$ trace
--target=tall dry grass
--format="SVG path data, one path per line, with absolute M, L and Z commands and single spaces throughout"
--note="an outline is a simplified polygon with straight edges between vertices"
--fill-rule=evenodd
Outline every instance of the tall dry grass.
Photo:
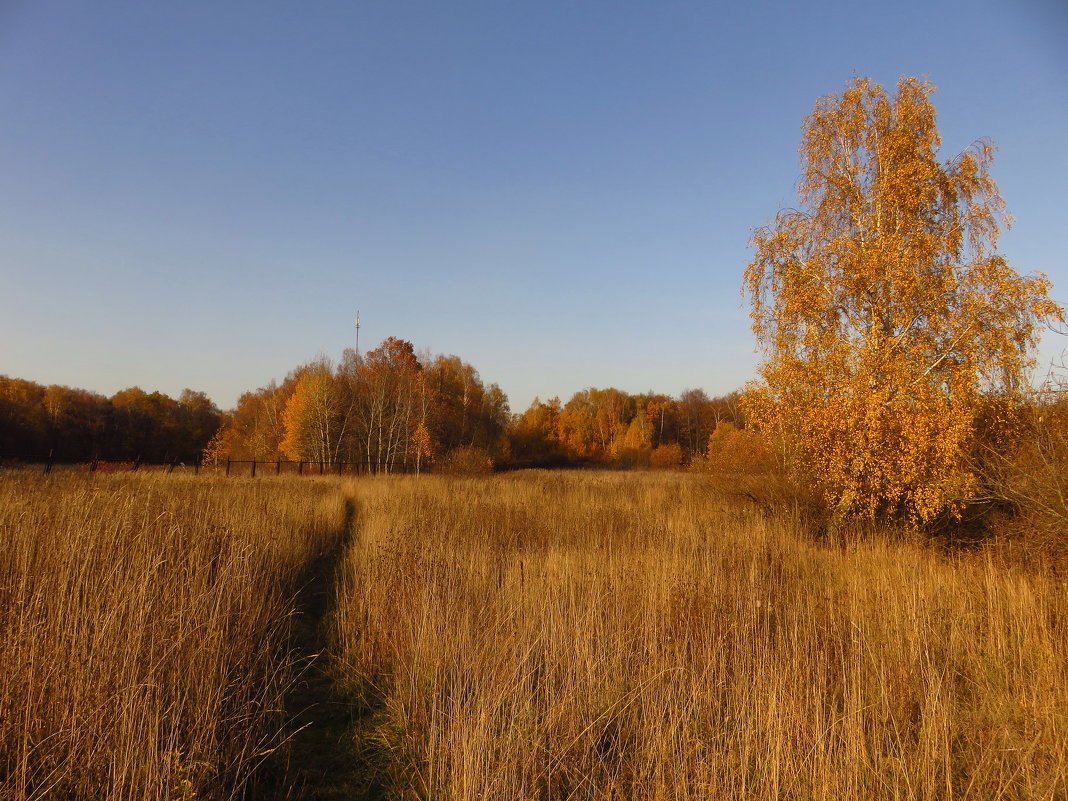
M 246 789 L 256 764 L 285 737 L 281 700 L 291 678 L 287 638 L 295 593 L 310 562 L 339 538 L 344 513 L 336 483 L 321 481 L 215 479 L 159 475 L 56 474 L 47 476 L 5 473 L 0 479 L 0 778 L 0 799 L 231 799 Z
M 723 505 L 698 476 L 677 474 L 540 474 L 477 479 L 395 478 L 359 482 L 360 533 L 345 560 L 336 627 L 339 656 L 352 686 L 382 704 L 375 729 L 362 737 L 364 751 L 388 766 L 400 797 L 455 799 L 1064 799 L 1068 791 L 1068 587 L 1053 577 L 1023 574 L 983 552 L 946 557 L 915 542 L 875 538 L 844 548 L 811 544 L 790 522 Z

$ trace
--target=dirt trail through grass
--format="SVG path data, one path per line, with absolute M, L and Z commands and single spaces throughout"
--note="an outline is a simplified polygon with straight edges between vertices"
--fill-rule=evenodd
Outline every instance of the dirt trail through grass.
M 298 598 L 292 644 L 300 675 L 286 700 L 286 712 L 294 734 L 287 754 L 279 754 L 276 761 L 266 768 L 273 791 L 257 797 L 272 797 L 282 801 L 332 801 L 337 798 L 352 801 L 370 801 L 385 798 L 384 790 L 367 775 L 354 743 L 354 734 L 373 712 L 365 704 L 346 696 L 336 681 L 329 654 L 329 619 L 335 603 L 338 566 L 346 547 L 357 534 L 358 516 L 355 501 L 347 499 L 343 534 L 337 545 L 314 562 Z

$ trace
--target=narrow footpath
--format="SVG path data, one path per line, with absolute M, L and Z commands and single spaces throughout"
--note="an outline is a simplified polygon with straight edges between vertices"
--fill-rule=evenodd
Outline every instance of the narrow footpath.
M 280 751 L 274 763 L 266 766 L 274 790 L 261 796 L 276 801 L 375 801 L 387 798 L 384 789 L 368 778 L 354 742 L 354 734 L 373 712 L 364 705 L 345 696 L 337 684 L 330 668 L 328 624 L 336 598 L 341 560 L 347 546 L 356 535 L 358 522 L 355 502 L 350 499 L 346 501 L 344 529 L 336 547 L 321 556 L 311 565 L 298 597 L 292 642 L 298 677 L 285 702 L 290 731 L 296 731 L 283 755 Z

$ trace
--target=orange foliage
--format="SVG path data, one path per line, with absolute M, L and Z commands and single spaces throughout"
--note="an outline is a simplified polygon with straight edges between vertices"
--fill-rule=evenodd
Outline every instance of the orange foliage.
M 510 443 L 503 436 L 509 420 L 508 398 L 496 384 L 484 385 L 475 369 L 454 355 L 420 359 L 410 342 L 391 336 L 363 356 L 346 349 L 339 365 L 324 359 L 294 369 L 280 386 L 273 383 L 256 391 L 242 395 L 227 427 L 212 441 L 206 456 L 213 459 L 295 459 L 350 464 L 372 473 L 412 469 L 419 470 L 438 453 L 465 446 L 484 448 L 494 459 L 507 454 Z
M 416 461 L 416 474 L 420 473 L 422 468 L 422 464 L 424 460 L 429 462 L 433 457 L 433 452 L 431 436 L 425 424 L 421 423 L 412 435 L 410 442 L 411 451 Z
M 722 422 L 717 424 L 709 439 L 707 451 L 707 469 L 714 472 L 736 473 L 757 476 L 775 472 L 778 466 L 778 460 L 774 452 L 763 437 L 754 431 L 739 429 L 730 422 Z
M 282 453 L 292 459 L 328 462 L 336 461 L 339 439 L 344 426 L 342 401 L 329 365 L 322 361 L 303 372 L 285 406 L 283 414 L 284 437 L 279 447 Z
M 1049 282 L 1043 275 L 1020 276 L 995 252 L 1001 223 L 1009 223 L 999 191 L 988 172 L 995 148 L 983 139 L 947 163 L 938 161 L 939 138 L 929 82 L 902 77 L 894 96 L 866 79 L 855 79 L 842 93 L 821 98 L 804 124 L 799 209 L 781 211 L 773 223 L 754 232 L 755 256 L 745 275 L 756 335 L 765 352 L 760 383 L 750 389 L 747 410 L 756 426 L 779 444 L 794 475 L 812 477 L 837 515 L 901 516 L 920 524 L 947 510 L 956 513 L 978 487 L 965 459 L 972 447 L 978 409 L 984 396 L 1015 392 L 1024 381 L 1042 323 L 1062 318 L 1062 310 L 1048 298 Z
M 53 453 L 60 459 L 85 460 L 96 459 L 152 462 L 173 461 L 193 462 L 223 421 L 223 414 L 205 394 L 186 389 L 176 399 L 159 392 L 148 393 L 137 387 L 122 390 L 110 398 L 89 391 L 58 385 L 43 386 L 34 382 L 0 375 L 0 453 L 6 457 L 37 458 Z
M 649 462 L 651 467 L 661 469 L 666 469 L 677 468 L 682 464 L 683 458 L 683 448 L 677 443 L 660 445 L 650 453 Z

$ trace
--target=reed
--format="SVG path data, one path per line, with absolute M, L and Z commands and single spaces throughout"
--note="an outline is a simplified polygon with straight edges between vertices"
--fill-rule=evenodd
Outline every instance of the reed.
M 281 700 L 292 678 L 288 639 L 294 596 L 311 561 L 342 536 L 343 502 L 335 481 L 249 480 L 155 474 L 13 474 L 9 470 L 0 481 L 0 761 L 0 796 L 4 799 L 229 799 L 249 791 L 256 766 L 287 737 Z
M 334 628 L 338 660 L 351 687 L 379 709 L 375 725 L 361 736 L 363 751 L 377 754 L 399 798 L 479 799 L 1052 799 L 1068 797 L 1068 590 L 1054 575 L 1024 573 L 992 552 L 939 553 L 918 540 L 880 535 L 833 547 L 812 542 L 793 521 L 726 502 L 700 476 L 680 474 L 528 474 L 492 478 L 404 477 L 353 482 L 360 509 L 359 536 L 345 556 Z

